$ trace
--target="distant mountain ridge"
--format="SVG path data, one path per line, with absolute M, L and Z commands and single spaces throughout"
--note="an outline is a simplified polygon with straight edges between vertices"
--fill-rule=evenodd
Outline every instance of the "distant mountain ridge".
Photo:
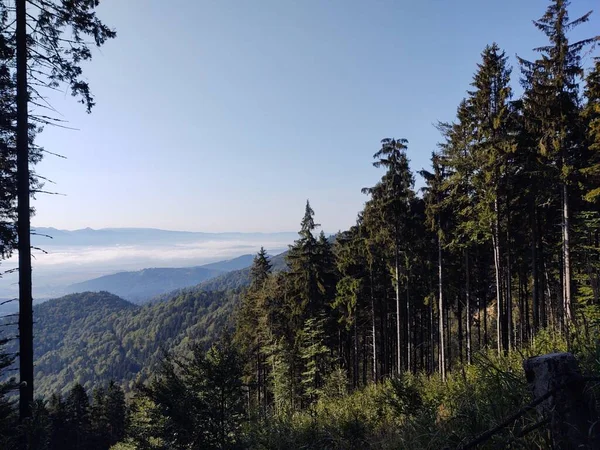
M 106 291 L 77 293 L 50 300 L 34 307 L 34 332 L 36 379 L 36 393 L 45 396 L 58 392 L 65 393 L 76 381 L 88 388 L 114 380 L 128 389 L 151 376 L 166 351 L 187 352 L 191 343 L 208 345 L 216 339 L 224 329 L 231 327 L 236 307 L 243 289 L 250 282 L 250 267 L 224 273 L 194 286 L 163 293 L 144 305 L 136 305 Z M 270 257 L 274 271 L 286 270 L 286 252 Z M 16 324 L 4 326 L 4 336 L 17 336 Z M 249 260 L 246 256 L 240 260 L 224 261 L 225 265 L 233 266 Z M 6 349 L 10 352 L 17 352 L 17 340 L 11 340 Z M 4 324 L 8 324 L 11 319 L 4 319 Z
M 208 269 L 212 269 L 221 271 L 226 272 L 243 269 L 247 267 L 251 266 L 254 258 L 254 254 L 247 254 L 228 260 L 220 261 L 203 265 L 201 267 Z
M 93 279 L 71 285 L 66 289 L 66 293 L 73 293 L 90 291 L 95 292 L 104 291 L 109 292 L 133 303 L 140 304 L 155 296 L 173 291 L 177 289 L 194 286 L 200 283 L 223 273 L 223 271 L 201 267 L 190 267 L 188 268 L 150 268 L 137 271 L 122 272 Z
M 102 246 L 122 245 L 159 244 L 169 244 L 175 242 L 181 243 L 217 240 L 221 241 L 265 238 L 286 241 L 290 241 L 296 238 L 297 233 L 293 232 L 258 233 L 230 232 L 216 233 L 166 230 L 151 228 L 106 228 L 96 229 L 88 228 L 73 230 L 63 230 L 50 227 L 34 227 L 32 238 L 32 243 L 37 246 L 41 245 L 56 246 L 66 245 L 73 246 L 81 245 Z
M 67 293 L 106 291 L 137 304 L 160 301 L 188 288 L 197 287 L 206 291 L 216 291 L 236 289 L 249 285 L 250 269 L 254 255 L 248 254 L 229 260 L 221 261 L 197 267 L 177 268 L 150 268 L 137 271 L 120 272 L 115 274 L 107 275 L 71 285 L 67 289 Z M 273 271 L 282 270 L 285 266 L 285 256 L 287 252 L 271 257 Z
M 247 286 L 250 282 L 250 266 L 242 269 L 222 274 L 201 283 L 198 287 L 207 291 L 222 291 L 236 289 Z M 286 262 L 287 251 L 274 256 L 270 256 L 270 261 L 274 272 L 283 270 L 287 267 Z

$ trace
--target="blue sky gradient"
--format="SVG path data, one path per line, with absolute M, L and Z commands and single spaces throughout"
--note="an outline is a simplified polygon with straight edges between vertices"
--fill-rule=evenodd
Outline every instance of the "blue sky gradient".
M 87 227 L 145 227 L 213 232 L 228 231 L 296 231 L 308 197 L 318 220 L 329 233 L 351 226 L 366 199 L 359 189 L 374 184 L 382 173 L 370 165 L 383 137 L 404 137 L 410 141 L 408 153 L 414 172 L 426 166 L 440 136 L 432 124 L 453 119 L 458 104 L 464 96 L 484 46 L 496 41 L 512 59 L 514 89 L 519 92 L 515 54 L 532 59 L 532 48 L 545 44 L 544 37 L 531 23 L 545 12 L 547 0 L 297 1 L 103 0 L 98 11 L 103 21 L 117 29 L 118 37 L 97 52 L 85 69 L 98 103 L 90 116 L 67 94 L 52 95 L 50 100 L 76 131 L 47 128 L 38 140 L 49 150 L 67 156 L 66 160 L 49 156 L 39 167 L 39 173 L 59 183 L 51 188 L 67 196 L 37 196 L 35 225 L 71 229 Z M 571 38 L 588 37 L 600 31 L 600 11 Z M 597 0 L 573 0 L 571 8 L 572 19 L 598 5 Z

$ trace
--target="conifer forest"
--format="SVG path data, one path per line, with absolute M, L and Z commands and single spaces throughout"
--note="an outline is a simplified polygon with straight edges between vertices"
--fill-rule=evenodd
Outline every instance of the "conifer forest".
M 406 156 L 414 137 L 401 124 L 365 150 L 365 162 L 380 180 L 362 189 L 364 205 L 351 228 L 325 235 L 309 199 L 298 211 L 298 237 L 281 256 L 261 247 L 251 266 L 135 306 L 107 292 L 73 294 L 32 308 L 30 197 L 48 190 L 48 181 L 34 169 L 54 149 L 38 146 L 36 138 L 49 126 L 61 125 L 60 117 L 45 100 L 44 91 L 66 87 L 91 115 L 96 101 L 83 70 L 95 51 L 118 34 L 96 14 L 98 0 L 1 0 L 0 15 L 0 257 L 19 256 L 19 313 L 3 318 L 0 334 L 0 449 L 40 450 L 279 449 L 361 449 L 572 448 L 553 446 L 549 422 L 536 413 L 522 365 L 528 357 L 555 352 L 572 352 L 586 378 L 590 400 L 600 412 L 600 36 L 587 22 L 597 19 L 591 13 L 571 18 L 569 0 L 550 0 L 532 24 L 545 42 L 530 59 L 518 57 L 513 68 L 500 43 L 481 42 L 482 51 L 454 117 L 431 117 L 440 144 L 431 150 L 430 165 L 417 171 Z M 598 442 L 599 426 L 589 426 L 590 449 Z M 584 40 L 571 39 L 574 30 L 590 32 Z M 502 426 L 505 420 L 523 409 L 515 420 Z

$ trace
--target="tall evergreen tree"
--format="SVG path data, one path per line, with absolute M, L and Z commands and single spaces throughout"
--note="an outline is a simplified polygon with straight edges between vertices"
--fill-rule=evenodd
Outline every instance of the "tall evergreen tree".
M 407 326 L 407 317 L 402 318 L 401 289 L 401 278 L 402 252 L 408 251 L 404 239 L 407 234 L 406 226 L 410 208 L 410 202 L 414 196 L 413 188 L 414 179 L 409 167 L 406 152 L 408 140 L 404 139 L 394 139 L 386 138 L 381 141 L 381 149 L 375 153 L 373 166 L 377 168 L 383 167 L 386 171 L 381 180 L 373 188 L 364 188 L 363 192 L 368 194 L 372 197 L 365 207 L 365 219 L 370 222 L 380 224 L 379 232 L 382 240 L 388 242 L 392 250 L 390 258 L 394 276 L 396 300 L 396 372 L 400 373 L 403 367 L 402 362 L 403 349 L 402 344 L 402 336 L 405 334 L 402 329 L 403 322 Z M 406 266 L 404 270 L 410 270 Z
M 318 262 L 319 245 L 313 233 L 318 226 L 314 220 L 314 212 L 310 205 L 309 201 L 307 201 L 298 240 L 290 247 L 286 258 L 289 268 L 289 278 L 292 284 L 295 298 L 293 302 L 294 316 L 299 327 L 307 318 L 314 317 L 320 312 L 324 311 L 324 286 L 319 283 Z
M 245 374 L 244 381 L 255 395 L 256 407 L 264 406 L 266 399 L 266 370 L 264 357 L 265 335 L 263 315 L 267 314 L 265 300 L 265 285 L 271 273 L 272 267 L 269 258 L 265 249 L 262 247 L 254 258 L 250 271 L 250 286 L 243 296 L 236 317 L 236 329 L 234 337 L 234 341 L 238 347 L 245 361 Z
M 544 160 L 558 182 L 560 202 L 562 251 L 561 255 L 562 305 L 563 326 L 567 327 L 573 319 L 571 245 L 571 203 L 573 179 L 579 164 L 579 156 L 582 150 L 579 135 L 579 81 L 583 74 L 581 55 L 583 49 L 599 39 L 597 37 L 570 43 L 567 34 L 573 29 L 589 20 L 591 12 L 571 21 L 568 12 L 569 0 L 552 0 L 544 15 L 533 24 L 546 35 L 549 44 L 535 49 L 541 55 L 536 61 L 529 61 L 519 58 L 523 74 L 523 84 L 525 88 L 524 100 L 531 127 L 537 138 L 540 157 Z
M 32 176 L 29 165 L 40 156 L 33 144 L 32 134 L 37 130 L 32 124 L 57 123 L 46 116 L 29 116 L 29 103 L 45 109 L 43 88 L 54 89 L 62 85 L 68 87 L 73 95 L 80 98 L 89 112 L 94 103 L 87 81 L 83 78 L 82 63 L 91 59 L 90 43 L 85 38 L 91 36 L 96 46 L 101 46 L 106 40 L 115 37 L 115 32 L 104 25 L 97 19 L 95 11 L 99 1 L 78 0 L 74 1 L 40 0 L 29 5 L 27 0 L 16 0 L 14 9 L 2 1 L 0 13 L 4 24 L 0 46 L 9 47 L 8 51 L 0 49 L 1 57 L 10 58 L 9 70 L 16 83 L 0 95 L 14 95 L 16 108 L 8 108 L 8 117 L 14 117 L 14 123 L 7 127 L 10 135 L 8 149 L 15 147 L 14 164 L 0 168 L 9 170 L 10 187 L 16 189 L 7 193 L 9 202 L 14 209 L 16 198 L 16 229 L 19 258 L 19 301 L 20 417 L 24 419 L 30 416 L 30 408 L 33 401 L 33 343 L 31 267 L 30 218 L 31 213 L 30 196 L 37 191 L 31 188 Z M 15 217 L 14 213 L 0 218 L 4 221 Z M 1 237 L 14 238 L 14 232 L 9 232 Z
M 260 250 L 254 258 L 253 263 L 250 270 L 251 274 L 251 280 L 250 285 L 252 289 L 259 289 L 268 277 L 272 269 L 272 265 L 265 249 L 262 246 Z
M 124 391 L 117 384 L 111 381 L 105 390 L 101 387 L 95 389 L 92 396 L 93 400 L 90 412 L 91 444 L 90 449 L 105 450 L 110 448 L 118 442 L 124 439 L 127 423 L 127 414 Z
M 581 169 L 584 179 L 584 184 L 589 187 L 584 193 L 585 198 L 588 202 L 597 203 L 600 199 L 600 58 L 597 58 L 594 66 L 586 78 L 585 97 L 587 101 L 583 114 L 586 130 L 586 142 L 588 151 L 585 160 L 588 163 Z
M 332 306 L 338 310 L 340 326 L 344 327 L 344 331 L 352 334 L 351 366 L 352 382 L 355 387 L 359 385 L 360 344 L 359 342 L 361 331 L 365 339 L 364 331 L 361 326 L 369 315 L 367 298 L 370 286 L 368 273 L 367 250 L 360 221 L 348 231 L 337 234 L 335 248 L 335 257 L 339 278 L 336 286 L 334 302 Z
M 90 405 L 89 398 L 85 390 L 82 385 L 76 384 L 70 391 L 66 399 L 65 404 L 66 424 L 68 432 L 67 436 L 67 447 L 64 449 L 75 450 L 81 450 L 88 449 L 92 443 Z
M 469 93 L 471 118 L 474 122 L 472 128 L 475 132 L 475 141 L 472 154 L 477 171 L 473 179 L 474 188 L 478 192 L 477 215 L 483 233 L 491 238 L 494 251 L 494 259 L 496 283 L 497 318 L 497 350 L 509 350 L 512 333 L 510 267 L 510 231 L 508 222 L 503 224 L 503 217 L 508 220 L 510 210 L 508 193 L 511 180 L 511 171 L 514 167 L 511 157 L 516 148 L 509 101 L 511 97 L 510 78 L 511 69 L 508 67 L 506 54 L 494 44 L 485 48 L 482 54 L 482 61 L 479 65 L 472 84 L 474 90 Z
M 438 328 L 439 337 L 438 352 L 438 369 L 443 382 L 446 378 L 445 334 L 444 319 L 444 294 L 443 271 L 443 248 L 445 236 L 444 229 L 444 200 L 447 195 L 445 187 L 446 177 L 444 165 L 442 163 L 440 155 L 434 153 L 432 156 L 432 162 L 433 172 L 422 170 L 419 174 L 425 179 L 426 185 L 424 189 L 426 206 L 427 224 L 431 230 L 435 232 L 437 244 L 437 270 Z

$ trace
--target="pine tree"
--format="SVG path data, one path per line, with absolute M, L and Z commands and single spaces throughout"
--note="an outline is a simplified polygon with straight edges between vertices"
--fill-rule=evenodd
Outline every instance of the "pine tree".
M 236 316 L 236 329 L 234 337 L 234 341 L 245 361 L 245 371 L 244 382 L 248 385 L 256 400 L 256 407 L 266 406 L 266 371 L 263 347 L 265 346 L 262 316 L 266 314 L 264 298 L 264 288 L 272 269 L 270 261 L 265 249 L 262 247 L 254 259 L 250 271 L 250 284 L 249 288 L 242 297 L 240 306 Z
M 487 46 L 482 55 L 482 61 L 472 83 L 474 90 L 469 93 L 470 108 L 476 140 L 473 150 L 474 165 L 479 169 L 473 178 L 474 188 L 478 193 L 477 214 L 483 233 L 490 236 L 493 245 L 496 282 L 497 320 L 497 349 L 507 351 L 511 347 L 512 325 L 512 311 L 510 277 L 510 230 L 507 223 L 503 223 L 503 218 L 508 219 L 510 212 L 508 193 L 511 174 L 509 170 L 514 170 L 511 157 L 516 148 L 513 136 L 513 123 L 509 101 L 511 97 L 510 78 L 511 69 L 507 66 L 507 58 L 497 45 Z
M 368 317 L 368 298 L 369 282 L 367 256 L 367 250 L 364 237 L 361 230 L 362 226 L 360 221 L 349 230 L 338 234 L 336 238 L 335 249 L 335 257 L 339 278 L 335 291 L 335 299 L 332 305 L 338 312 L 339 318 L 339 326 L 343 327 L 344 331 L 352 333 L 351 369 L 353 387 L 359 386 L 360 345 L 359 340 L 360 334 L 365 332 L 361 328 L 361 321 Z
M 588 202 L 597 204 L 600 200 L 600 58 L 596 58 L 594 67 L 590 72 L 586 78 L 585 97 L 587 101 L 583 114 L 586 130 L 586 142 L 588 151 L 585 160 L 587 162 L 581 170 L 584 180 L 585 185 L 590 187 L 584 194 L 585 198 Z
M 76 384 L 70 391 L 65 402 L 65 409 L 67 432 L 67 447 L 64 449 L 80 450 L 89 449 L 91 442 L 91 423 L 89 397 L 82 385 Z
M 55 450 L 68 449 L 71 444 L 70 437 L 70 432 L 68 420 L 67 406 L 61 396 L 54 393 L 50 398 L 48 405 L 48 409 L 50 418 L 51 429 L 50 442 L 50 450 Z
M 96 388 L 93 393 L 93 400 L 90 413 L 91 421 L 91 442 L 90 449 L 104 450 L 110 448 L 125 437 L 127 421 L 127 414 L 124 391 L 117 384 L 111 381 L 106 389 L 102 388 Z
M 444 309 L 443 257 L 444 229 L 444 200 L 447 195 L 445 188 L 446 177 L 444 165 L 442 163 L 440 155 L 434 153 L 432 156 L 432 162 L 433 172 L 422 170 L 420 173 L 426 181 L 426 187 L 423 189 L 425 194 L 427 224 L 431 231 L 435 231 L 437 244 L 437 283 L 438 287 L 437 292 L 438 304 L 437 308 L 439 341 L 438 350 L 438 369 L 443 382 L 446 378 L 446 366 L 445 345 Z
M 288 250 L 287 261 L 289 268 L 289 278 L 292 284 L 295 298 L 293 301 L 294 317 L 299 329 L 306 319 L 312 317 L 323 311 L 325 306 L 324 297 L 324 286 L 319 284 L 318 261 L 319 244 L 313 233 L 318 226 L 314 220 L 314 212 L 310 205 L 309 201 L 307 201 L 299 233 L 300 237 Z
M 519 59 L 523 74 L 523 84 L 526 90 L 524 100 L 529 116 L 530 126 L 538 141 L 539 154 L 558 182 L 560 199 L 562 252 L 561 256 L 562 306 L 563 326 L 567 328 L 573 319 L 571 244 L 571 194 L 574 175 L 577 172 L 582 149 L 579 137 L 578 122 L 579 109 L 578 105 L 579 89 L 578 82 L 583 73 L 581 62 L 581 53 L 584 48 L 596 41 L 598 37 L 570 43 L 566 33 L 589 20 L 591 12 L 571 21 L 568 14 L 569 0 L 552 0 L 545 14 L 533 24 L 548 37 L 549 44 L 534 50 L 540 53 L 540 58 L 534 61 Z
M 581 211 L 577 217 L 575 235 L 576 239 L 575 256 L 577 272 L 574 277 L 577 283 L 577 293 L 578 301 L 586 305 L 600 305 L 600 161 L 600 58 L 597 58 L 594 66 L 586 78 L 585 94 L 586 104 L 582 112 L 585 131 L 585 149 L 582 157 L 583 161 L 579 176 L 579 182 L 584 200 L 580 206 Z
M 405 226 L 410 207 L 410 202 L 414 195 L 412 188 L 414 184 L 414 179 L 408 165 L 408 159 L 406 155 L 407 139 L 386 139 L 381 140 L 382 148 L 372 156 L 377 160 L 372 165 L 377 168 L 382 167 L 387 169 L 381 180 L 373 188 L 366 188 L 362 191 L 372 196 L 365 208 L 365 219 L 371 223 L 377 223 L 381 225 L 379 231 L 382 239 L 390 244 L 393 253 L 390 258 L 393 269 L 396 300 L 396 373 L 400 373 L 403 367 L 402 362 L 403 356 L 402 338 L 404 334 L 402 327 L 403 319 L 400 293 L 401 289 L 401 277 L 402 251 L 406 252 L 406 248 L 401 247 L 407 244 L 403 240 L 407 232 Z M 404 327 L 408 326 L 408 318 L 404 316 Z M 408 271 L 408 267 L 403 268 Z
M 323 314 L 322 316 L 307 319 L 300 335 L 300 356 L 304 363 L 304 368 L 301 379 L 301 384 L 303 387 L 303 396 L 308 400 L 308 404 L 312 403 L 320 397 L 324 383 L 332 368 L 330 357 L 330 350 L 325 344 L 326 339 L 325 330 L 325 323 L 326 319 Z
M 198 346 L 194 347 L 191 358 L 166 359 L 157 377 L 146 387 L 140 387 L 141 394 L 149 400 L 148 404 L 150 417 L 149 427 L 139 427 L 143 434 L 137 439 L 133 436 L 135 442 L 142 444 L 150 435 L 165 443 L 166 448 L 179 448 L 226 449 L 240 448 L 240 429 L 244 416 L 244 394 L 241 380 L 242 372 L 241 359 L 229 336 L 225 334 L 221 340 L 207 351 Z
M 8 170 L 8 177 L 11 190 L 6 193 L 11 208 L 0 212 L 0 221 L 13 220 L 16 212 L 16 229 L 19 258 L 19 302 L 20 416 L 22 420 L 30 416 L 34 389 L 33 356 L 30 219 L 31 213 L 30 196 L 37 191 L 30 185 L 37 180 L 29 166 L 39 160 L 39 149 L 34 148 L 33 137 L 37 129 L 36 124 L 57 123 L 46 116 L 29 116 L 29 103 L 46 109 L 43 89 L 55 89 L 60 86 L 66 86 L 90 111 L 94 103 L 87 81 L 83 78 L 82 63 L 91 59 L 90 45 L 85 38 L 90 35 L 98 47 L 116 34 L 97 19 L 95 11 L 99 1 L 78 0 L 73 1 L 39 0 L 28 7 L 28 0 L 16 0 L 14 9 L 2 2 L 0 13 L 3 23 L 0 54 L 0 58 L 11 58 L 6 64 L 15 80 L 14 88 L 5 84 L 0 86 L 1 96 L 8 95 L 13 96 L 17 108 L 9 108 L 1 113 L 14 118 L 15 124 L 3 130 L 4 138 L 8 132 L 10 137 L 4 150 L 15 148 L 14 161 L 12 154 L 7 168 L 4 160 L 2 170 Z M 2 227 L 2 239 L 14 245 L 14 231 L 10 230 L 15 224 L 9 222 L 8 235 L 6 226 Z M 6 79 L 7 75 L 5 66 L 0 76 Z
M 251 278 L 250 285 L 252 289 L 260 289 L 265 281 L 268 277 L 272 270 L 272 265 L 265 249 L 262 246 L 260 250 L 257 254 L 254 259 L 250 270 Z

